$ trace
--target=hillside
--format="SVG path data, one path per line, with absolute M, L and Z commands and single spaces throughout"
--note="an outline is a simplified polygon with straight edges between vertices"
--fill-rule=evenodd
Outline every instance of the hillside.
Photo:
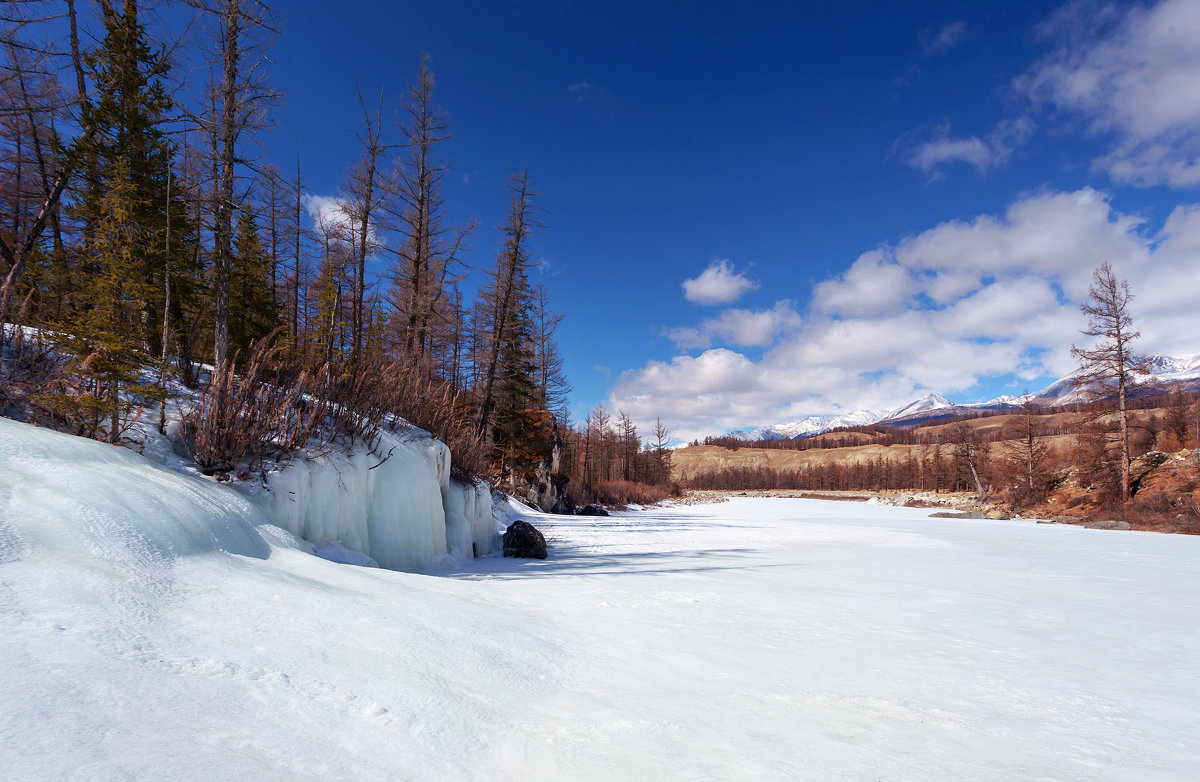
M 831 430 L 881 424 L 896 426 L 918 426 L 929 421 L 953 417 L 957 411 L 972 413 L 999 413 L 1018 407 L 1028 399 L 1039 406 L 1049 408 L 1087 403 L 1095 394 L 1095 386 L 1079 387 L 1075 371 L 1054 381 L 1042 389 L 1021 396 L 1005 395 L 981 402 L 956 404 L 940 394 L 932 393 L 888 411 L 861 410 L 839 415 L 815 415 L 796 421 L 762 425 L 749 430 L 728 432 L 724 437 L 750 442 L 784 440 L 814 437 Z M 1184 356 L 1148 356 L 1143 359 L 1144 371 L 1132 373 L 1132 396 L 1155 395 L 1163 387 L 1172 386 L 1191 391 L 1200 390 L 1200 354 Z
M 1040 454 L 1037 472 L 1040 490 L 1035 497 L 1016 496 L 1012 490 L 1020 475 L 1013 461 L 1022 420 L 1021 413 L 985 414 L 949 421 L 940 419 L 905 429 L 880 425 L 826 433 L 792 443 L 768 443 L 769 447 L 748 447 L 731 441 L 676 449 L 672 457 L 673 478 L 684 485 L 699 489 L 870 492 L 961 494 L 963 503 L 972 504 L 976 497 L 974 478 L 963 448 L 969 446 L 974 466 L 986 491 L 986 502 L 977 507 L 1040 517 L 1080 520 L 1115 514 L 1141 528 L 1165 531 L 1200 532 L 1200 450 L 1194 451 L 1196 426 L 1179 419 L 1179 408 L 1148 407 L 1130 411 L 1135 457 L 1131 472 L 1137 488 L 1131 504 L 1120 508 L 1111 495 L 1111 472 L 1106 470 L 1103 437 L 1094 431 L 1110 426 L 1109 416 L 1086 410 L 1064 410 L 1035 416 Z M 1180 435 L 1181 425 L 1191 434 Z M 1193 419 L 1200 406 L 1192 406 Z

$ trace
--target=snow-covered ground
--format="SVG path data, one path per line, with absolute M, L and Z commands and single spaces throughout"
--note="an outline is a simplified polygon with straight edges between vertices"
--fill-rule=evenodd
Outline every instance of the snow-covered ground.
M 548 561 L 485 558 L 439 572 L 413 574 L 335 564 L 306 553 L 310 546 L 273 526 L 255 505 L 227 488 L 157 468 L 127 451 L 0 420 L 0 778 L 8 779 L 832 780 L 1191 780 L 1200 766 L 1200 739 L 1193 728 L 1200 696 L 1200 538 L 1006 522 L 928 519 L 928 511 L 788 499 L 743 499 L 598 518 L 533 517 L 552 545 Z

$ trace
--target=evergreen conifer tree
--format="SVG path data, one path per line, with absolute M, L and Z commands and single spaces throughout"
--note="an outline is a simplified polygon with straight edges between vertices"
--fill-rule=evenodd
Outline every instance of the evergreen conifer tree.
M 117 158 L 110 169 L 114 179 L 106 181 L 94 234 L 85 248 L 91 263 L 90 285 L 78 292 L 78 307 L 56 328 L 60 348 L 74 359 L 78 385 L 69 392 L 54 393 L 43 400 L 59 415 L 75 424 L 78 433 L 118 443 L 141 400 L 162 400 L 161 390 L 138 377 L 142 367 L 152 360 L 139 334 L 143 313 L 139 304 L 151 295 L 150 284 L 137 274 L 140 264 L 138 249 L 142 238 L 129 215 L 138 207 L 123 159 Z
M 70 297 L 72 307 L 53 324 L 64 351 L 75 358 L 79 383 L 73 390 L 57 392 L 49 400 L 53 408 L 75 422 L 80 432 L 118 442 L 139 397 L 158 398 L 159 390 L 141 384 L 137 372 L 161 351 L 161 314 L 164 301 L 165 237 L 168 208 L 183 225 L 183 203 L 169 200 L 167 182 L 174 149 L 159 126 L 172 103 L 160 78 L 167 68 L 161 53 L 153 49 L 139 20 L 136 0 L 126 0 L 120 10 L 104 5 L 105 37 L 84 59 L 95 86 L 95 101 L 83 107 L 84 121 L 93 131 L 80 138 L 75 154 L 89 161 L 97 181 L 76 204 L 75 211 L 92 230 L 85 232 L 78 252 L 82 259 Z M 186 249 L 181 241 L 172 250 L 186 258 Z
M 248 205 L 242 211 L 238 221 L 232 266 L 230 272 L 229 333 L 231 351 L 245 351 L 250 345 L 269 334 L 280 322 L 280 314 L 272 296 L 270 259 L 262 244 L 253 210 Z

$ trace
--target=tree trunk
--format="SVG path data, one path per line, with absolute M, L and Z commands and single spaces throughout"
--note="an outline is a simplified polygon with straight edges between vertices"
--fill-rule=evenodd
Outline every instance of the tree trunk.
M 222 42 L 224 55 L 222 93 L 222 111 L 219 130 L 219 174 L 214 232 L 216 285 L 215 298 L 215 346 L 214 367 L 219 371 L 227 359 L 229 332 L 230 271 L 232 264 L 232 214 L 234 203 L 234 175 L 237 126 L 239 41 L 242 19 L 239 0 L 228 0 L 223 19 L 224 33 Z

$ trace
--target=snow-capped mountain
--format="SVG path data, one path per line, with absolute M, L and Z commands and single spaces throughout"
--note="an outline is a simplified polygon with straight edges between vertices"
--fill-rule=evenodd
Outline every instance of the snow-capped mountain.
M 948 412 L 957 407 L 973 410 L 1000 410 L 1020 406 L 1028 399 L 1039 405 L 1046 406 L 1070 404 L 1086 400 L 1090 391 L 1073 383 L 1077 373 L 1070 373 L 1038 391 L 1025 395 L 1003 395 L 984 402 L 957 405 L 940 394 L 933 393 L 890 411 L 860 410 L 838 416 L 829 415 L 813 416 L 789 422 L 769 424 L 745 431 L 729 432 L 727 436 L 747 441 L 792 439 L 819 434 L 836 428 L 886 423 L 913 424 L 915 419 L 937 416 L 940 410 Z M 1179 357 L 1155 356 L 1145 357 L 1146 372 L 1135 374 L 1136 383 L 1143 385 L 1178 382 L 1194 382 L 1200 385 L 1200 354 Z
M 1002 395 L 986 402 L 969 404 L 963 406 L 970 407 L 993 407 L 1020 406 L 1026 401 L 1026 396 L 1006 395 Z
M 838 416 L 829 415 L 809 417 L 794 421 L 768 425 L 745 431 L 731 432 L 728 436 L 748 441 L 794 439 L 798 437 L 816 434 L 840 427 L 861 426 L 875 423 L 886 417 L 888 413 L 871 410 L 860 410 Z
M 1169 383 L 1200 381 L 1200 353 L 1189 356 L 1176 357 L 1166 356 L 1149 356 L 1144 358 L 1146 371 L 1134 373 L 1135 385 L 1154 385 Z M 1079 372 L 1074 372 L 1059 379 L 1043 389 L 1029 396 L 1038 404 L 1049 406 L 1069 404 L 1087 401 L 1095 388 L 1076 386 L 1074 381 Z
M 1183 380 L 1188 379 L 1200 379 L 1200 354 L 1182 357 L 1154 356 L 1146 358 L 1147 375 L 1161 379 Z
M 880 420 L 892 421 L 930 412 L 955 407 L 954 403 L 939 394 L 931 393 L 917 400 L 892 411 Z

